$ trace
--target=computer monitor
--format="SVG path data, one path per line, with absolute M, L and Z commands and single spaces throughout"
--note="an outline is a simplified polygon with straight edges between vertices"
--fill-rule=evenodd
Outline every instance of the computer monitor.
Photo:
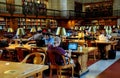
M 74 42 L 69 42 L 68 46 L 68 50 L 73 50 L 71 51 L 78 50 L 78 43 Z
M 73 34 L 72 33 L 68 32 L 66 33 L 67 37 L 69 37 Z

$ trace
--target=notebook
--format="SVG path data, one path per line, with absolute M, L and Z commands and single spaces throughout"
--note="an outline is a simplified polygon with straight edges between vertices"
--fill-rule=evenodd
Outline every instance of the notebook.
M 77 51 L 78 49 L 78 43 L 74 42 L 69 42 L 68 45 L 68 50 Z

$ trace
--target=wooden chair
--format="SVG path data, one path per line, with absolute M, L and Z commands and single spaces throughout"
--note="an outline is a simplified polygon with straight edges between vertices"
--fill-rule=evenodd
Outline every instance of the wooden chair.
M 43 65 L 45 61 L 45 54 L 44 53 L 34 52 L 35 53 L 31 53 L 26 56 L 21 62 L 22 63 L 26 63 L 29 58 L 33 56 L 34 56 L 33 60 L 33 64 L 42 64 Z
M 15 54 L 17 54 L 17 58 L 20 63 L 26 56 L 27 55 L 31 52 L 26 48 L 22 47 L 16 47 L 15 49 L 17 53 Z
M 97 48 L 94 52 L 90 52 L 88 56 L 88 58 L 93 57 L 94 60 L 96 60 L 98 54 L 99 57 L 99 53 Z M 95 44 L 91 43 L 96 41 L 93 40 L 91 41 L 92 40 L 88 40 L 87 43 L 87 47 L 97 47 L 97 46 L 96 42 Z
M 66 56 L 61 55 L 62 59 L 63 59 L 64 63 L 63 65 L 58 65 L 55 61 L 56 57 L 55 59 L 56 55 L 55 57 L 54 53 L 50 53 L 50 55 L 48 52 L 48 55 L 50 63 L 50 78 L 52 78 L 52 76 L 53 72 L 52 74 L 53 69 L 57 70 L 57 77 L 60 77 L 61 78 L 63 68 L 64 69 L 71 69 L 72 77 L 73 78 L 74 78 L 74 64 L 71 64 L 69 58 L 68 61 L 69 59 L 68 64 L 65 57 Z M 69 72 L 69 71 L 70 70 L 66 71 Z
M 31 50 L 32 53 L 37 52 L 46 54 L 44 55 L 47 56 L 46 52 L 43 48 L 39 47 L 32 47 Z M 45 65 L 47 63 L 48 59 L 48 57 L 46 57 L 45 60 Z
M 37 64 L 44 65 L 45 61 L 45 54 L 44 53 L 34 52 L 35 53 L 31 53 L 26 56 L 21 62 L 22 63 L 28 63 L 27 60 L 28 62 L 29 58 L 33 58 L 32 61 L 33 64 Z M 40 73 L 37 73 L 33 75 L 32 74 L 32 78 L 44 78 L 42 76 L 42 72 L 38 72 Z
M 40 47 L 32 47 L 31 50 L 31 52 L 37 52 L 42 53 L 46 53 L 44 49 Z
M 36 44 L 36 41 L 32 40 L 30 42 L 29 40 L 26 44 L 26 45 L 35 44 Z
M 92 43 L 94 47 L 97 47 L 96 51 L 95 51 L 95 59 L 97 59 L 97 58 L 100 59 L 100 51 L 97 43 L 96 43 L 96 41 L 93 41 L 93 43 Z M 94 43 L 94 44 L 93 43 Z

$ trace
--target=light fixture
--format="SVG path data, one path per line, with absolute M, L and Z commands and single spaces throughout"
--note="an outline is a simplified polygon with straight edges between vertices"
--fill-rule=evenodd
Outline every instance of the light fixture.
M 37 31 L 41 31 L 42 30 L 40 26 L 39 28 L 38 26 Z
M 20 40 L 20 46 L 22 46 L 22 36 L 25 35 L 25 32 L 23 28 L 18 28 L 16 34 L 19 38 Z
M 15 31 L 11 28 L 8 28 L 7 32 L 11 33 Z
M 96 34 L 96 30 L 95 26 L 93 26 L 89 27 L 89 30 L 88 30 L 91 34 L 90 39 L 94 40 L 94 39 L 96 36 L 95 32 Z
M 78 39 L 82 39 L 80 38 L 84 39 L 84 32 L 82 31 L 78 33 Z
M 107 26 L 107 28 L 105 30 L 107 35 L 110 35 L 112 33 L 112 29 L 111 26 Z
M 37 3 L 41 3 L 39 2 L 41 1 L 37 0 Z
M 65 36 L 66 35 L 66 31 L 64 27 L 58 27 L 56 33 L 56 35 Z
M 56 35 L 59 35 L 62 39 L 63 42 L 66 38 L 66 31 L 64 27 L 58 27 L 56 33 Z
M 36 28 L 34 27 L 32 27 L 30 31 L 31 33 L 35 33 L 36 32 Z

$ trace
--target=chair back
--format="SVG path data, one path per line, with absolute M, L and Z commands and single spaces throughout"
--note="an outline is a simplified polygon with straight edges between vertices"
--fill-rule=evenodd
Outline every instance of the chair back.
M 46 55 L 46 52 L 43 48 L 39 47 L 32 47 L 31 50 L 32 54 L 34 52 L 45 53 Z
M 50 62 L 50 64 L 54 65 L 58 65 L 56 63 L 56 60 L 54 59 L 56 59 L 54 54 L 50 52 L 51 53 L 47 53 L 49 62 Z
M 15 49 L 17 52 L 17 58 L 20 63 L 26 56 L 26 55 L 30 53 L 28 49 L 23 47 L 16 47 Z
M 52 78 L 52 70 L 55 69 L 57 70 L 57 76 L 60 76 L 60 78 L 61 78 L 61 74 L 62 74 L 62 69 L 72 69 L 70 70 L 72 75 L 72 78 L 74 78 L 73 74 L 74 74 L 74 64 L 70 64 L 70 61 L 69 58 L 68 59 L 66 59 L 66 57 L 64 55 L 62 55 L 56 52 L 52 52 L 52 51 L 50 51 L 50 50 L 47 52 L 47 54 L 49 58 L 49 62 L 50 62 L 50 78 Z M 55 53 L 56 53 L 61 56 L 61 62 L 63 60 L 62 64 L 60 65 L 56 61 L 57 60 L 57 57 Z M 67 70 L 66 72 L 68 72 Z M 68 61 L 67 60 L 68 60 Z M 57 78 L 58 78 L 58 77 Z
M 33 64 L 44 64 L 45 62 L 45 54 L 44 53 L 34 52 L 35 53 L 31 53 L 26 56 L 22 61 L 21 63 L 26 63 L 29 58 L 33 57 Z
M 47 53 L 49 60 L 50 64 L 53 65 L 60 65 L 55 61 L 58 60 L 57 57 L 60 57 L 63 64 L 61 65 L 65 65 L 69 64 L 69 59 L 67 59 L 67 61 L 65 56 L 60 54 L 56 52 L 51 52 Z M 59 56 L 56 56 L 57 55 Z
M 30 42 L 29 40 L 26 44 L 26 45 L 35 44 L 36 44 L 36 41 L 32 40 Z

